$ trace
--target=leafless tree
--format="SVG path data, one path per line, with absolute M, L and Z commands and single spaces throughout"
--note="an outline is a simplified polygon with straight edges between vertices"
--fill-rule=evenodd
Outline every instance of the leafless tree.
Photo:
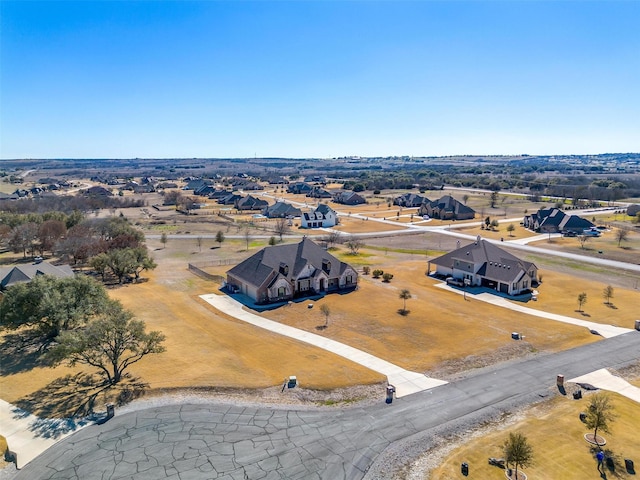
M 352 255 L 356 255 L 358 254 L 360 249 L 363 245 L 363 243 L 361 239 L 351 236 L 345 243 L 345 244 L 349 249 L 349 250 Z
M 288 220 L 285 218 L 277 218 L 275 223 L 275 227 L 274 229 L 275 231 L 279 236 L 280 241 L 282 242 L 283 235 L 287 233 L 289 230 Z

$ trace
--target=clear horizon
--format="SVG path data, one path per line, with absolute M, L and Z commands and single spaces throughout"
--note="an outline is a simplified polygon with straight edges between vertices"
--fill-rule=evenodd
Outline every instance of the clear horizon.
M 109 158 L 305 158 L 484 155 L 585 155 L 640 152 L 640 2 L 628 1 L 481 1 L 335 2 L 208 1 L 194 2 L 0 2 L 0 159 Z

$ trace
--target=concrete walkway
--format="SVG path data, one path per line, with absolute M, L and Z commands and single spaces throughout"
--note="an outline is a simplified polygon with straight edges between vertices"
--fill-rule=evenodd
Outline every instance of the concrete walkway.
M 582 320 L 574 318 L 533 309 L 508 300 L 505 298 L 495 294 L 486 292 L 478 293 L 473 293 L 473 290 L 466 290 L 467 297 L 478 300 L 525 314 L 545 318 L 551 320 L 587 328 L 591 331 L 596 332 L 604 338 L 609 338 L 631 332 L 632 329 Z M 466 292 L 460 289 L 454 288 L 448 285 L 442 283 L 435 286 L 462 295 Z
M 226 295 L 208 294 L 199 296 L 205 301 L 219 310 L 237 319 L 267 330 L 310 344 L 338 355 L 387 376 L 388 383 L 396 388 L 396 397 L 400 397 L 439 386 L 447 383 L 446 381 L 430 378 L 423 374 L 406 370 L 398 366 L 362 351 L 336 341 L 299 329 L 266 319 L 258 315 L 243 310 L 241 303 Z
M 0 434 L 5 437 L 9 451 L 15 455 L 17 469 L 21 468 L 54 444 L 92 422 L 84 422 L 76 423 L 70 420 L 62 419 L 42 419 L 27 412 L 3 400 L 0 400 Z
M 612 374 L 605 368 L 568 380 L 570 382 L 581 384 L 587 384 L 600 389 L 615 392 L 628 398 L 636 402 L 640 403 L 640 388 L 633 386 L 623 379 Z

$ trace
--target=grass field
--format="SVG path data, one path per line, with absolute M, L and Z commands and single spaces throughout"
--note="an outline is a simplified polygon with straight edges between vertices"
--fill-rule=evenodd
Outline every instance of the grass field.
M 448 454 L 441 466 L 424 478 L 434 480 L 461 478 L 460 466 L 463 461 L 469 463 L 469 479 L 486 480 L 505 478 L 504 470 L 488 464 L 488 457 L 504 458 L 501 447 L 510 432 L 524 433 L 534 450 L 534 466 L 523 469 L 529 478 L 561 480 L 600 478 L 595 457 L 595 450 L 584 439 L 584 434 L 589 432 L 579 418 L 579 413 L 585 411 L 588 405 L 590 392 L 578 400 L 573 400 L 571 396 L 554 398 L 531 409 L 523 419 L 505 418 L 508 426 L 494 425 L 479 432 L 473 438 Z M 630 458 L 635 460 L 637 470 L 637 455 L 640 450 L 640 404 L 614 393 L 610 393 L 617 417 L 611 425 L 609 434 L 602 433 L 608 442 L 604 448 L 606 454 L 614 459 L 615 471 L 611 472 L 606 468 L 607 478 L 630 479 L 637 477 L 626 472 L 623 459 Z
M 425 276 L 426 256 L 391 250 L 364 248 L 359 256 L 352 256 L 342 247 L 332 253 L 357 266 L 367 265 L 393 273 L 394 277 L 390 284 L 362 275 L 358 291 L 346 295 L 330 295 L 316 302 L 316 308 L 308 310 L 306 302 L 266 312 L 266 317 L 343 342 L 412 370 L 452 379 L 459 371 L 542 351 L 556 351 L 598 340 L 585 329 L 525 315 L 514 315 L 512 311 L 483 303 L 435 288 L 436 281 Z M 328 390 L 352 385 L 377 383 L 384 380 L 380 375 L 324 351 L 264 331 L 227 317 L 199 300 L 198 295 L 215 291 L 219 286 L 189 273 L 186 268 L 187 262 L 239 259 L 258 251 L 267 241 L 251 242 L 247 253 L 245 241 L 238 239 L 225 241 L 219 249 L 213 239 L 206 239 L 199 248 L 195 239 L 171 240 L 163 247 L 158 240 L 148 241 L 159 267 L 148 275 L 148 281 L 110 290 L 110 295 L 120 300 L 151 328 L 166 333 L 167 353 L 145 359 L 131 367 L 132 374 L 148 384 L 151 390 L 197 387 L 262 388 L 280 384 L 285 376 L 296 375 L 306 388 Z M 589 314 L 592 321 L 632 326 L 639 295 L 637 291 L 616 288 L 612 302 L 615 308 L 604 305 L 599 295 L 606 284 L 550 271 L 545 273 L 538 302 L 529 302 L 531 307 L 581 318 Z M 54 369 L 37 367 L 16 369 L 0 379 L 4 399 L 11 402 L 35 395 L 56 379 L 81 370 L 62 367 Z M 408 315 L 400 315 L 399 291 L 406 288 L 413 294 L 407 302 Z M 582 314 L 575 312 L 577 291 L 588 291 L 589 299 Z M 325 302 L 330 308 L 329 328 L 320 331 L 316 328 L 325 322 L 317 307 Z M 526 336 L 525 342 L 513 342 L 509 334 L 518 330 Z M 225 274 L 229 264 L 206 269 L 211 273 Z

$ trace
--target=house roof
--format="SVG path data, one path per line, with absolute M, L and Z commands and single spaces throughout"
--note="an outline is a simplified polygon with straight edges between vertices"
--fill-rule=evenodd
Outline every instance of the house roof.
M 337 203 L 350 204 L 357 204 L 366 203 L 366 200 L 360 195 L 355 192 L 351 191 L 341 191 L 334 194 L 334 199 Z
M 409 192 L 401 195 L 395 198 L 395 203 L 403 203 L 407 206 L 418 206 L 423 203 L 430 202 L 430 200 L 424 196 Z
M 4 289 L 14 284 L 29 281 L 38 275 L 50 275 L 59 278 L 69 277 L 75 275 L 69 265 L 63 265 L 55 266 L 46 262 L 22 265 L 0 268 L 0 287 Z
M 595 226 L 592 222 L 576 215 L 568 215 L 561 210 L 556 208 L 551 208 L 549 209 L 540 209 L 535 215 L 538 220 L 540 228 L 541 226 L 548 227 L 552 226 L 557 228 L 558 230 L 579 229 L 586 229 Z
M 236 208 L 247 207 L 262 208 L 268 206 L 268 202 L 264 200 L 254 197 L 250 195 L 245 196 L 247 197 L 240 198 L 236 200 L 235 204 Z
M 327 269 L 326 273 L 331 279 L 340 276 L 349 265 L 341 261 L 326 251 L 306 236 L 302 241 L 296 244 L 286 244 L 266 247 L 231 269 L 227 273 L 257 287 L 271 283 L 278 277 L 284 277 L 291 282 L 299 276 L 303 268 L 309 264 L 316 268 L 316 275 L 323 267 L 323 262 Z
M 424 202 L 429 204 L 433 208 L 437 208 L 444 211 L 449 211 L 453 212 L 458 215 L 468 213 L 476 213 L 473 209 L 465 205 L 449 195 L 446 195 L 436 200 L 429 202 Z
M 432 264 L 450 268 L 454 268 L 456 260 L 472 263 L 475 265 L 481 264 L 480 268 L 476 273 L 493 280 L 497 280 L 506 283 L 511 283 L 516 281 L 534 265 L 533 263 L 524 261 L 504 250 L 496 245 L 479 237 L 476 241 L 446 254 L 431 261 Z
M 263 213 L 267 216 L 275 216 L 273 217 L 289 215 L 294 216 L 301 216 L 301 210 L 297 208 L 290 204 L 283 202 L 277 202 L 274 204 L 266 207 Z

